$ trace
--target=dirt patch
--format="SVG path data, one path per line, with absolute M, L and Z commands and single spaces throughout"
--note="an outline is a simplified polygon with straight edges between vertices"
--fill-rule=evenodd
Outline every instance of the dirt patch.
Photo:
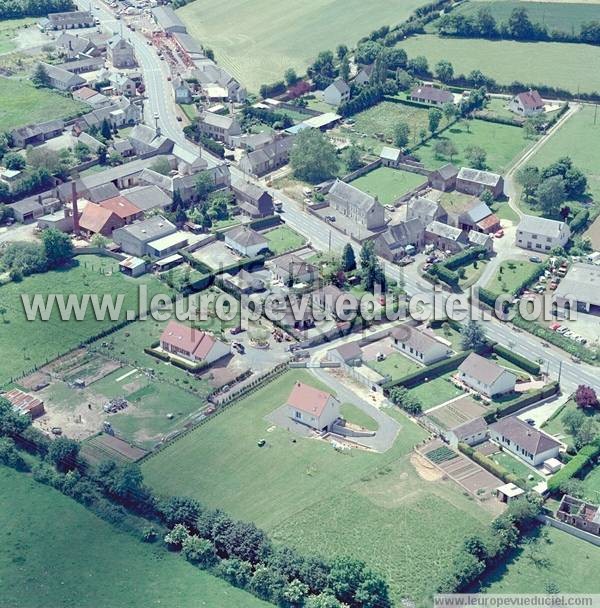
M 425 458 L 419 454 L 413 453 L 410 457 L 410 461 L 418 474 L 421 478 L 427 481 L 438 481 L 444 478 L 441 471 L 434 466 Z

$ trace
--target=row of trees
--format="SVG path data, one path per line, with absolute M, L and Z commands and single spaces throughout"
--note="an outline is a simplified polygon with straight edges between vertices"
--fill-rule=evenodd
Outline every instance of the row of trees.
M 39 17 L 47 15 L 48 13 L 63 12 L 77 9 L 71 0 L 0 0 L 0 19 L 13 19 L 25 17 Z

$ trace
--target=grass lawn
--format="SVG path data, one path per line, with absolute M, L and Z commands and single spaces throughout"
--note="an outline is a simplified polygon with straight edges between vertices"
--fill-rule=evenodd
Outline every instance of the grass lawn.
M 584 485 L 585 497 L 590 501 L 596 504 L 600 504 L 600 466 L 596 466 L 584 479 Z
M 424 411 L 428 410 L 465 393 L 458 388 L 451 382 L 450 378 L 454 375 L 455 371 L 451 371 L 441 376 L 410 389 L 411 393 L 420 400 Z
M 358 0 L 315 0 L 298 4 L 291 0 L 275 3 L 265 0 L 246 1 L 237 0 L 221 3 L 210 0 L 198 0 L 177 11 L 192 35 L 215 52 L 216 60 L 237 77 L 253 92 L 257 92 L 261 84 L 281 80 L 286 69 L 292 67 L 301 75 L 321 51 L 335 49 L 338 44 L 344 43 L 351 47 L 363 36 L 383 25 L 395 25 L 403 21 L 417 7 L 425 3 L 421 0 L 379 0 L 369 3 Z
M 527 482 L 528 487 L 532 488 L 544 478 L 535 472 L 522 462 L 515 456 L 506 451 L 501 451 L 490 456 L 490 458 L 506 469 Z M 533 476 L 534 480 L 529 480 L 529 475 Z
M 93 308 L 88 306 L 84 320 L 78 321 L 71 319 L 68 323 L 61 320 L 58 309 L 54 306 L 49 321 L 27 321 L 20 295 L 25 294 L 31 298 L 37 293 L 45 297 L 49 294 L 70 295 L 97 294 L 101 297 L 105 294 L 123 294 L 124 298 L 119 319 L 124 319 L 126 311 L 130 309 L 138 311 L 138 287 L 143 284 L 147 286 L 149 299 L 156 293 L 169 293 L 169 289 L 153 278 L 147 276 L 140 279 L 129 278 L 119 272 L 116 261 L 105 257 L 85 255 L 75 258 L 72 268 L 29 276 L 19 283 L 9 283 L 0 287 L 0 299 L 7 308 L 6 321 L 0 334 L 0 351 L 3 355 L 0 364 L 0 381 L 5 381 L 21 372 L 52 359 L 78 345 L 82 340 L 99 333 L 114 324 L 107 315 L 103 321 L 95 319 Z M 26 334 L 27 340 L 22 339 Z
M 463 350 L 461 342 L 462 340 L 462 336 L 460 332 L 449 325 L 443 325 L 435 328 L 434 331 L 437 335 L 449 341 L 453 350 L 458 351 L 456 352 Z
M 539 265 L 528 260 L 508 260 L 501 263 L 496 274 L 485 287 L 493 293 L 499 295 L 505 293 L 515 293 L 522 283 Z
M 589 417 L 593 418 L 600 423 L 600 413 L 589 413 L 585 410 L 580 410 L 577 406 L 574 400 L 568 400 L 565 404 L 558 412 L 556 416 L 548 420 L 543 427 L 544 431 L 552 435 L 557 436 L 562 441 L 570 445 L 574 445 L 574 437 L 566 427 L 564 423 L 564 418 L 575 411 L 581 411 Z
M 496 215 L 500 220 L 506 220 L 511 222 L 514 224 L 519 224 L 519 216 L 511 207 L 506 201 L 494 201 L 489 207 Z
M 188 104 L 179 104 L 179 106 L 187 118 L 192 121 L 197 117 L 198 113 L 196 105 L 193 103 Z
M 280 255 L 293 250 L 300 248 L 306 243 L 306 239 L 304 237 L 285 225 L 282 225 L 261 234 L 267 239 L 269 249 L 276 255 Z
M 524 130 L 519 127 L 508 125 L 493 123 L 481 120 L 475 119 L 456 123 L 441 133 L 437 137 L 414 149 L 414 154 L 430 169 L 436 169 L 450 161 L 457 166 L 469 166 L 469 162 L 466 157 L 466 149 L 471 146 L 479 146 L 487 152 L 486 165 L 490 171 L 502 173 L 511 165 L 514 160 L 531 142 L 525 138 Z M 436 141 L 441 139 L 447 139 L 453 143 L 458 153 L 451 158 L 437 157 L 434 150 Z
M 173 605 L 187 607 L 228 608 L 234 605 L 255 608 L 269 605 L 189 564 L 182 558 L 156 546 L 145 544 L 100 519 L 81 505 L 50 487 L 39 484 L 23 474 L 4 467 L 0 467 L 0 543 L 3 549 L 0 555 L 0 579 L 2 583 L 2 604 L 4 608 L 38 608 L 42 606 L 77 606 L 81 608 L 105 606 L 126 606 L 133 608 Z
M 11 19 L 0 22 L 0 54 L 8 53 L 16 48 L 14 41 L 14 39 L 21 28 L 34 24 L 37 20 L 30 18 L 25 18 L 21 19 Z
M 409 455 L 414 445 L 426 437 L 426 432 L 400 414 L 402 427 L 393 447 L 382 455 L 355 450 L 341 454 L 324 442 L 298 437 L 264 418 L 284 403 L 294 383 L 299 380 L 326 389 L 306 370 L 292 370 L 257 391 L 145 462 L 142 467 L 147 482 L 159 491 L 194 496 L 211 507 L 220 507 L 234 516 L 254 521 L 272 533 L 276 539 L 286 541 L 304 551 L 326 555 L 347 554 L 360 558 L 387 576 L 395 600 L 405 596 L 421 598 L 430 593 L 451 562 L 455 551 L 467 534 L 489 520 L 490 516 L 462 494 L 457 487 L 445 482 L 425 482 L 418 477 L 409 461 Z M 261 438 L 267 442 L 261 449 L 256 444 Z
M 429 65 L 433 66 L 441 60 L 448 60 L 453 64 L 455 73 L 469 74 L 472 70 L 480 70 L 500 83 L 507 84 L 516 81 L 535 86 L 541 84 L 564 88 L 576 93 L 579 87 L 581 92 L 591 92 L 600 89 L 600 72 L 590 73 L 588 66 L 600 61 L 600 47 L 576 43 L 532 42 L 520 42 L 508 40 L 493 41 L 480 39 L 443 38 L 427 34 L 408 38 L 399 45 L 406 51 L 409 57 L 423 55 L 428 59 Z
M 378 425 L 376 421 L 352 403 L 343 403 L 340 408 L 341 414 L 347 421 L 355 424 L 372 431 L 377 431 Z
M 487 593 L 545 593 L 547 585 L 552 582 L 558 585 L 561 593 L 600 593 L 600 578 L 588 574 L 600 570 L 600 548 L 557 529 L 547 526 L 542 530 L 512 556 L 507 562 L 490 571 L 484 578 L 479 591 Z
M 422 175 L 399 170 L 387 167 L 380 167 L 352 181 L 351 184 L 355 187 L 377 198 L 378 201 L 383 204 L 390 204 L 401 196 L 425 182 L 426 178 Z
M 74 115 L 89 108 L 83 104 L 49 89 L 36 89 L 29 81 L 9 79 L 0 77 L 0 131 L 9 131 L 15 127 Z
M 384 376 L 390 376 L 392 380 L 395 380 L 401 378 L 410 373 L 422 369 L 422 366 L 400 353 L 391 353 L 382 361 L 373 360 L 368 362 L 368 366 Z
M 459 278 L 459 285 L 462 290 L 466 289 L 474 284 L 479 278 L 485 269 L 488 262 L 487 260 L 479 260 L 462 267 L 465 273 L 464 278 Z

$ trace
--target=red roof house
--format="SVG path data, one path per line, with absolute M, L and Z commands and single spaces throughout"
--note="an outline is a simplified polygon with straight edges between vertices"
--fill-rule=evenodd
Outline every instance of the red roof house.
M 543 112 L 544 108 L 544 103 L 538 91 L 536 90 L 530 90 L 518 94 L 512 99 L 509 105 L 509 109 L 515 113 L 524 116 L 529 116 Z
M 298 422 L 320 431 L 325 431 L 330 430 L 331 426 L 340 415 L 340 402 L 331 394 L 313 387 L 307 384 L 297 382 L 294 386 L 288 398 L 286 403 L 290 417 L 296 422 Z
M 143 211 L 140 209 L 125 197 L 120 195 L 102 201 L 98 204 L 102 207 L 113 212 L 127 224 L 143 217 Z
M 122 227 L 125 223 L 116 213 L 97 204 L 90 203 L 86 205 L 81 214 L 79 220 L 79 227 L 81 233 L 89 237 L 95 234 L 101 234 L 105 236 L 110 237 L 115 229 Z
M 194 362 L 202 362 L 211 363 L 229 354 L 230 350 L 227 344 L 217 339 L 212 335 L 208 333 L 174 321 L 170 321 L 163 332 L 160 339 L 160 346 L 165 351 L 184 358 Z

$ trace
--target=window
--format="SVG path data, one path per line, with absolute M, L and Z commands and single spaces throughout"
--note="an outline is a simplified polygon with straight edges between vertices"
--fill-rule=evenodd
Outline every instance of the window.
M 302 416 L 301 412 L 297 411 L 296 410 L 294 414 L 296 419 L 301 419 L 302 417 Z

